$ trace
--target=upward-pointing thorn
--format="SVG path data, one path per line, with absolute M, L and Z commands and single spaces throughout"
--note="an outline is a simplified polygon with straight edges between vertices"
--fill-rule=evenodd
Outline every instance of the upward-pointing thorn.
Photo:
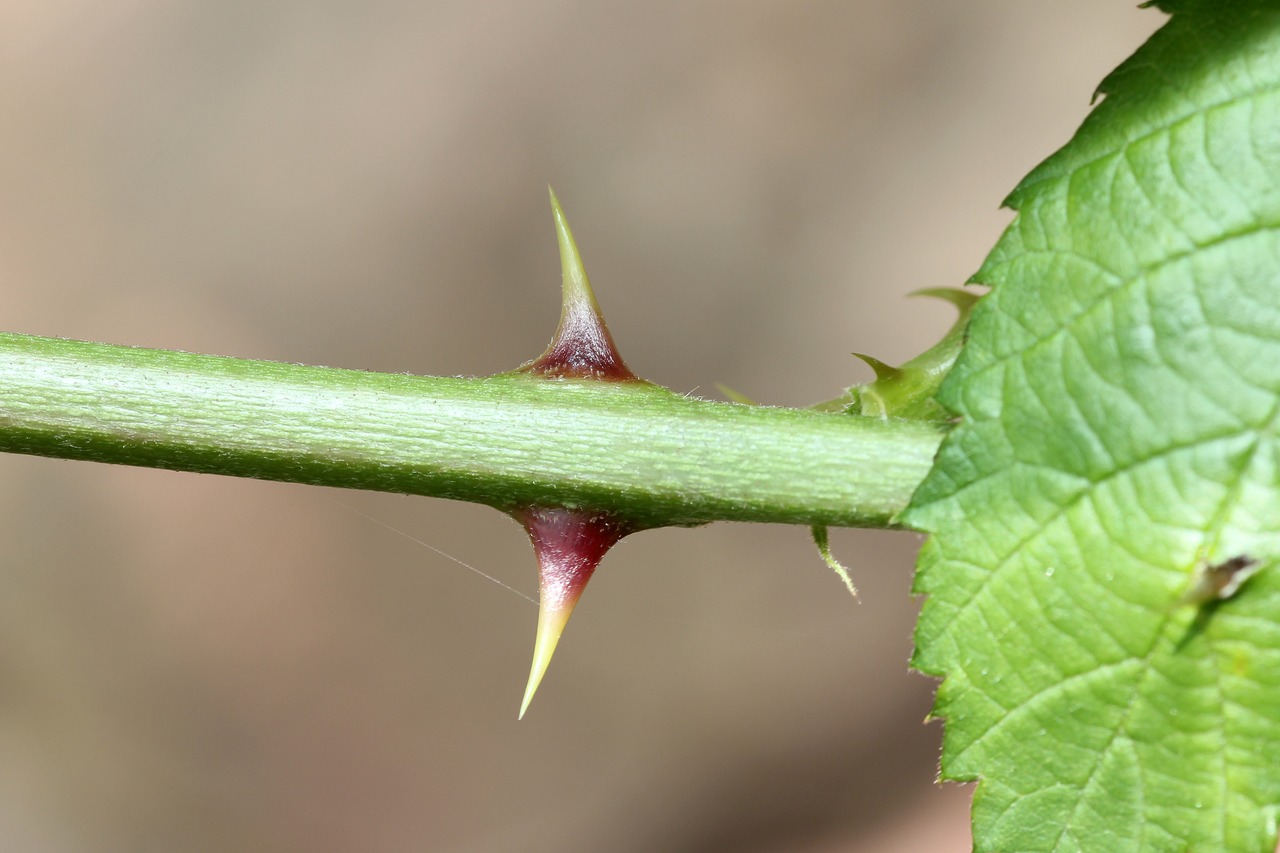
M 564 628 L 587 583 L 606 552 L 633 529 L 608 513 L 560 508 L 529 508 L 511 513 L 525 528 L 534 547 L 538 562 L 540 607 L 533 660 L 519 715 L 523 717 L 547 669 Z
M 548 189 L 558 238 L 562 269 L 562 310 L 558 329 L 549 347 L 541 356 L 521 367 L 522 371 L 553 378 L 595 379 L 617 381 L 637 381 L 635 374 L 626 366 L 616 348 L 595 298 L 568 222 L 553 190 Z

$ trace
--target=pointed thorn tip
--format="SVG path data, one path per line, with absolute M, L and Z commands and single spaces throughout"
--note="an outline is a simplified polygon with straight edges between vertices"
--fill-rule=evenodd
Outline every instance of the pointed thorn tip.
M 612 381 L 637 381 L 636 377 L 624 363 L 613 341 L 595 298 L 570 226 L 553 189 L 548 187 L 562 266 L 562 303 L 560 323 L 549 347 L 540 357 L 522 367 L 523 371 L 554 378 L 598 379 Z
M 876 376 L 877 380 L 883 380 L 895 377 L 902 374 L 901 368 L 889 365 L 869 355 L 855 352 L 851 354 L 865 363 L 872 368 Z
M 563 631 L 587 583 L 606 552 L 632 529 L 605 513 L 592 513 L 561 508 L 530 508 L 513 513 L 526 529 L 538 557 L 540 602 L 533 658 L 519 717 L 523 718 L 548 668 Z
M 522 719 L 533 699 L 548 668 L 559 640 L 577 599 L 566 603 L 562 609 L 557 609 L 552 606 L 545 607 L 540 610 L 533 658 L 530 672 L 522 702 L 519 718 Z

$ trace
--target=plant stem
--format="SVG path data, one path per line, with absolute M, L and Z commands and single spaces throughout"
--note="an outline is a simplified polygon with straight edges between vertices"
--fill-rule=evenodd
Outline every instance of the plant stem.
M 613 511 L 643 525 L 690 524 L 719 520 L 890 527 L 931 465 L 943 433 L 930 424 L 689 399 L 649 384 L 544 379 L 515 374 L 473 379 L 370 373 L 0 333 L 0 451 L 459 499 L 510 509 L 528 505 L 583 506 Z

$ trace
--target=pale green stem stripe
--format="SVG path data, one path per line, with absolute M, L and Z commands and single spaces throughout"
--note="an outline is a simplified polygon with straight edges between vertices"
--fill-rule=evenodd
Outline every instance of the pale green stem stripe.
M 520 374 L 473 379 L 369 373 L 0 333 L 0 451 L 459 499 L 508 508 L 523 505 L 579 505 L 617 511 L 645 524 L 732 520 L 851 526 L 891 526 L 930 466 L 942 434 L 930 424 L 695 400 L 648 385 L 538 379 Z

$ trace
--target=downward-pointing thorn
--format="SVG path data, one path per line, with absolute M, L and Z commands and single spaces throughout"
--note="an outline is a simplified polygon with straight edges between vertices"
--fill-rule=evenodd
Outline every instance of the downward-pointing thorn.
M 533 660 L 519 715 L 522 720 L 547 669 L 564 628 L 587 583 L 606 552 L 633 529 L 607 513 L 559 508 L 529 508 L 511 513 L 525 528 L 534 547 L 538 562 L 540 607 Z
M 559 639 L 566 625 L 574 605 L 570 605 L 558 611 L 546 605 L 540 608 L 531 670 L 523 696 L 518 718 L 522 720 L 548 668 Z

